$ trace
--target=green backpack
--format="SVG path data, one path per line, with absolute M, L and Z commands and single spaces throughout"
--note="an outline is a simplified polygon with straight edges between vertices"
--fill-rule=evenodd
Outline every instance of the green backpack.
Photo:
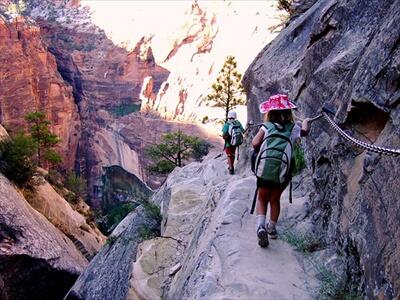
M 267 127 L 268 135 L 263 140 L 255 162 L 255 168 L 254 173 L 258 178 L 280 184 L 289 182 L 291 178 L 291 174 L 294 165 L 293 158 L 293 146 L 290 138 L 294 125 L 295 124 L 286 124 L 283 126 L 276 123 L 267 122 L 261 126 Z
M 233 146 L 240 146 L 243 142 L 243 133 L 240 125 L 239 122 L 235 121 L 229 126 L 228 134 L 229 132 L 230 138 L 230 144 Z

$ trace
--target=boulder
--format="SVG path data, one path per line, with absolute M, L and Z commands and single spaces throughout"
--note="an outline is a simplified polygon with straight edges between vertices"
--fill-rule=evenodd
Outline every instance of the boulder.
M 129 292 L 130 281 L 132 281 L 132 276 L 133 264 L 136 258 L 138 244 L 144 240 L 143 234 L 143 230 L 157 231 L 158 227 L 158 223 L 145 210 L 142 206 L 139 206 L 122 221 L 115 229 L 109 238 L 106 244 L 96 256 L 91 261 L 89 265 L 79 277 L 64 299 L 83 299 L 87 300 L 92 299 L 113 299 L 118 300 L 127 299 Z

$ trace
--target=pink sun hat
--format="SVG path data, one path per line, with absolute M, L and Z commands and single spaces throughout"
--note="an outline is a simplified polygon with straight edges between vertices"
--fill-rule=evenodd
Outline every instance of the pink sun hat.
M 289 101 L 288 96 L 283 94 L 275 94 L 277 95 L 270 96 L 267 101 L 262 102 L 259 107 L 260 112 L 263 113 L 267 113 L 272 110 L 280 110 L 293 109 L 298 107 L 293 103 L 294 102 Z

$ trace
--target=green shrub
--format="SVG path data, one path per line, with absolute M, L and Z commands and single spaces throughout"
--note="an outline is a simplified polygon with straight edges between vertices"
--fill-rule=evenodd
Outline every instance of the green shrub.
M 133 211 L 136 206 L 134 203 L 125 203 L 110 210 L 108 214 L 103 217 L 105 218 L 103 218 L 97 222 L 99 228 L 104 234 L 108 234 L 113 230 L 115 226 L 119 223 L 132 211 Z
M 68 192 L 64 197 L 69 203 L 73 204 L 77 204 L 79 202 L 79 198 L 76 194 L 72 192 Z
M 0 170 L 5 176 L 16 184 L 21 187 L 27 187 L 32 186 L 32 178 L 35 173 L 37 165 L 33 158 L 36 152 L 36 145 L 32 138 L 22 133 L 18 133 L 15 137 L 0 143 Z
M 318 236 L 314 234 L 300 231 L 296 230 L 286 230 L 282 235 L 283 240 L 295 247 L 296 249 L 305 253 L 308 253 L 323 249 L 324 248 L 324 244 L 321 237 Z
M 117 237 L 115 236 L 109 236 L 107 239 L 106 244 L 111 246 L 117 241 Z
M 44 155 L 44 159 L 48 162 L 49 162 L 50 165 L 55 166 L 60 165 L 62 162 L 62 158 L 61 156 L 56 150 L 52 149 L 47 149 Z
M 157 205 L 152 203 L 146 199 L 142 199 L 140 202 L 144 208 L 146 212 L 152 219 L 156 220 L 158 224 L 161 224 L 162 218 L 160 207 Z
M 50 169 L 45 177 L 46 180 L 54 187 L 58 189 L 62 189 L 64 185 L 63 184 L 63 178 L 61 174 L 57 171 L 53 169 Z
M 109 111 L 113 114 L 118 117 L 124 116 L 132 113 L 140 111 L 141 104 L 129 103 L 127 104 L 121 104 L 117 106 L 115 106 L 109 109 Z M 88 51 L 92 50 L 90 49 L 91 50 L 86 50 Z
M 161 160 L 155 163 L 154 163 L 147 167 L 148 171 L 153 174 L 168 174 L 172 172 L 176 166 L 175 164 L 169 161 L 165 160 Z
M 66 178 L 65 183 L 65 187 L 79 197 L 84 198 L 85 198 L 87 194 L 86 195 L 87 184 L 86 180 L 81 177 L 77 176 L 74 172 L 70 171 L 69 171 Z
M 302 149 L 298 144 L 295 144 L 293 151 L 294 162 L 295 162 L 294 166 L 293 175 L 295 175 L 297 174 L 306 167 L 306 163 L 303 150 Z
M 317 272 L 320 279 L 320 284 L 318 292 L 318 299 L 325 300 L 330 300 L 334 299 L 341 300 L 359 300 L 363 299 L 359 292 L 355 291 L 350 291 L 343 282 L 341 282 L 340 278 L 326 267 L 323 265 L 321 265 L 316 267 L 314 266 Z
M 139 229 L 139 234 L 142 239 L 147 240 L 157 237 L 160 234 L 158 234 L 148 227 L 144 225 Z
M 192 156 L 195 160 L 200 161 L 202 157 L 208 154 L 209 153 L 209 149 L 214 147 L 210 144 L 210 143 L 204 140 L 199 140 L 199 142 L 198 143 L 194 145 L 193 149 Z

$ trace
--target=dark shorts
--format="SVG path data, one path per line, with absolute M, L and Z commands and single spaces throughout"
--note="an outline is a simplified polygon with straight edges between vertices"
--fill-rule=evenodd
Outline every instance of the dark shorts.
M 235 156 L 236 147 L 232 146 L 228 147 L 227 148 L 226 146 L 225 151 L 228 157 L 231 156 Z
M 257 188 L 270 188 L 279 189 L 283 191 L 287 186 L 289 183 L 290 182 L 281 183 L 281 184 L 274 182 L 262 179 L 257 177 Z

